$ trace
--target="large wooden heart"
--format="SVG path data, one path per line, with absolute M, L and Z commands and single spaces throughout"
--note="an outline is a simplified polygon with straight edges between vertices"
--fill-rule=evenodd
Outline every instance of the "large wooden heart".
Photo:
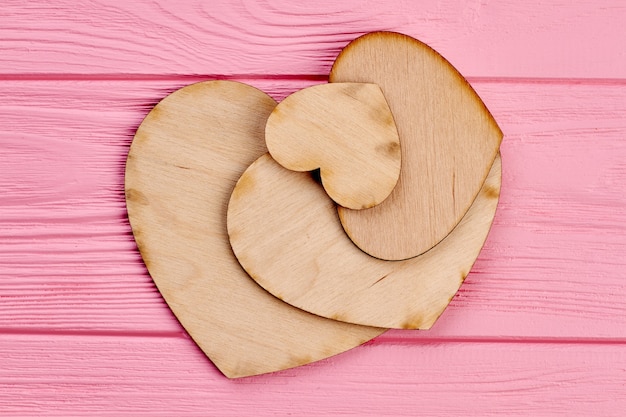
M 150 112 L 136 132 L 126 163 L 125 190 L 129 218 L 138 248 L 152 278 L 175 315 L 193 339 L 221 371 L 228 377 L 239 377 L 275 371 L 301 365 L 345 351 L 382 333 L 384 329 L 347 324 L 306 313 L 273 297 L 254 282 L 240 266 L 230 247 L 226 227 L 227 204 L 236 181 L 250 164 L 267 151 L 263 134 L 268 116 L 277 103 L 261 91 L 243 84 L 224 81 L 210 81 L 185 87 L 165 98 Z

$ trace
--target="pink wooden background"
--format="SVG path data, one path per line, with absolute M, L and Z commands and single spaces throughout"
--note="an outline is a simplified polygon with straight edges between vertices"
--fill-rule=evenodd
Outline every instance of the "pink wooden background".
M 575 2 L 536 0 L 341 1 L 231 0 L 184 2 L 161 0 L 124 1 L 0 0 L 0 415 L 183 416 L 293 415 L 298 416 L 448 416 L 452 415 L 485 416 L 626 416 L 626 3 L 620 0 Z M 140 259 L 127 221 L 123 193 L 124 160 L 135 129 L 152 106 L 166 94 L 188 83 L 219 77 L 250 82 L 278 98 L 307 85 L 323 82 L 336 53 L 352 38 L 372 30 L 398 30 L 425 41 L 446 56 L 470 81 L 504 130 L 502 196 L 494 227 L 480 258 L 453 303 L 430 332 L 391 331 L 358 349 L 302 368 L 235 381 L 225 379 L 190 340 L 162 300 Z

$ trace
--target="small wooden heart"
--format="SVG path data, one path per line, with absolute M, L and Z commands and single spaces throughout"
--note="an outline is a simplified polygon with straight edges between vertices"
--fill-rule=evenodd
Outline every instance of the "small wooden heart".
M 351 325 L 309 314 L 277 299 L 258 286 L 241 268 L 231 250 L 226 229 L 227 203 L 237 179 L 252 162 L 267 151 L 263 134 L 267 118 L 276 105 L 275 101 L 261 91 L 243 84 L 223 80 L 196 84 L 180 89 L 164 99 L 150 112 L 136 132 L 126 163 L 125 188 L 129 219 L 138 248 L 151 276 L 171 309 L 193 339 L 227 377 L 239 377 L 275 371 L 301 365 L 345 351 L 382 333 L 384 329 Z
M 284 167 L 296 171 L 309 171 L 319 168 L 322 184 L 329 196 L 340 205 L 353 209 L 361 209 L 373 207 L 389 196 L 398 181 L 401 165 L 400 141 L 393 117 L 380 88 L 373 84 L 351 83 L 335 83 L 318 85 L 301 90 L 289 96 L 279 104 L 270 115 L 266 127 L 266 141 L 269 152 L 276 161 Z

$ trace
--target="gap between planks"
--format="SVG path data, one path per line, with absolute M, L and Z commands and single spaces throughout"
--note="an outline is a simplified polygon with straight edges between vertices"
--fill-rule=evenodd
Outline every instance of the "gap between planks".
M 328 80 L 328 74 L 294 74 L 284 75 L 276 74 L 272 75 L 262 74 L 139 74 L 126 74 L 122 73 L 116 74 L 81 74 L 77 73 L 55 74 L 27 74 L 0 74 L 0 82 L 7 81 L 124 81 L 132 82 L 141 81 L 184 81 L 191 83 L 212 80 L 228 80 L 245 82 L 246 80 L 269 81 L 283 80 L 288 81 L 312 81 L 323 82 Z M 569 84 L 580 85 L 626 85 L 626 78 L 592 78 L 570 77 L 498 77 L 469 76 L 465 79 L 471 83 L 512 83 L 565 85 Z
M 392 330 L 363 344 L 364 346 L 379 345 L 406 345 L 449 344 L 522 344 L 561 345 L 626 345 L 626 337 L 611 338 L 601 337 L 482 337 L 454 337 L 419 335 L 420 331 Z M 90 330 L 57 330 L 33 328 L 26 329 L 0 328 L 0 335 L 29 336 L 79 337 L 122 338 L 169 338 L 192 339 L 181 327 L 180 331 L 174 331 Z

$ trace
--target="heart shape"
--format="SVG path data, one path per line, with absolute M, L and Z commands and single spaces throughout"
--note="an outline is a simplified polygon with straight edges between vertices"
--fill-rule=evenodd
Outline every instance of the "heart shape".
M 425 254 L 403 261 L 386 261 L 371 257 L 358 249 L 345 234 L 338 220 L 336 207 L 310 175 L 285 169 L 275 162 L 268 154 L 257 160 L 245 171 L 234 190 L 229 203 L 227 221 L 231 245 L 242 266 L 257 283 L 277 297 L 299 308 L 321 316 L 352 323 L 390 328 L 411 329 L 429 329 L 447 306 L 471 269 L 485 241 L 496 211 L 501 181 L 500 157 L 496 159 L 488 177 L 475 202 L 459 224 L 443 241 Z
M 233 378 L 275 371 L 301 365 L 345 351 L 382 333 L 384 329 L 352 325 L 322 318 L 295 308 L 275 298 L 261 288 L 242 270 L 229 245 L 226 227 L 227 203 L 237 179 L 252 162 L 267 151 L 263 134 L 267 118 L 276 105 L 275 101 L 261 91 L 244 84 L 225 81 L 210 81 L 185 87 L 171 94 L 154 107 L 137 130 L 128 155 L 125 177 L 125 192 L 129 219 L 138 248 L 150 274 L 167 303 L 194 341 L 226 376 Z
M 330 197 L 341 206 L 356 209 L 370 208 L 378 204 L 388 197 L 397 183 L 401 166 L 400 142 L 392 114 L 380 88 L 375 84 L 352 83 L 335 83 L 318 85 L 301 90 L 289 96 L 279 103 L 268 118 L 265 134 L 267 147 L 274 160 L 286 168 L 295 171 L 311 171 L 319 168 L 322 185 Z
M 451 232 L 468 210 L 478 194 L 496 157 L 502 138 L 502 132 L 480 98 L 457 70 L 438 53 L 418 40 L 402 34 L 387 32 L 374 32 L 356 39 L 346 46 L 336 59 L 329 77 L 329 82 L 349 82 L 372 83 L 379 85 L 391 109 L 401 139 L 402 167 L 398 183 L 388 198 L 378 205 L 366 210 L 352 210 L 338 206 L 340 219 L 347 234 L 357 246 L 367 253 L 380 259 L 399 260 L 411 258 L 429 250 Z

